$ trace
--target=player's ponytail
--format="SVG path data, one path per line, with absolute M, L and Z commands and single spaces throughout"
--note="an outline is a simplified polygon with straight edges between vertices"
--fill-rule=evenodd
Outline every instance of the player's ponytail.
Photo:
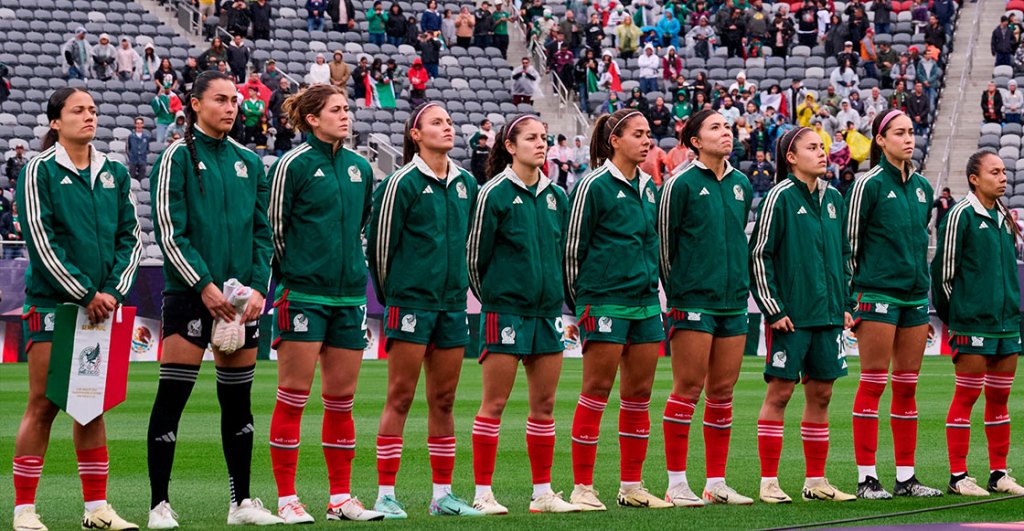
M 63 110 L 68 99 L 74 94 L 78 92 L 88 93 L 85 89 L 69 87 L 62 87 L 53 92 L 47 102 L 46 113 L 46 117 L 49 123 L 60 119 Z M 59 141 L 59 131 L 55 129 L 51 125 L 41 139 L 41 151 L 48 149 L 54 145 Z
M 638 117 L 646 119 L 642 113 L 634 109 L 624 108 L 609 114 L 604 114 L 596 119 L 591 137 L 590 150 L 590 158 L 591 168 L 596 168 L 613 157 L 615 153 L 611 143 L 611 136 L 620 136 L 625 124 L 628 120 Z
M 512 163 L 513 157 L 506 147 L 504 142 L 515 144 L 523 124 L 531 120 L 540 120 L 536 116 L 528 114 L 519 114 L 509 119 L 499 131 L 495 139 L 494 145 L 489 154 L 486 164 L 485 174 L 488 180 L 499 174 L 508 166 Z
M 196 149 L 194 131 L 197 120 L 196 113 L 191 104 L 183 105 L 186 118 L 186 125 L 184 131 L 183 140 L 190 156 L 193 172 L 196 177 L 200 194 L 204 193 L 199 156 Z M 190 96 L 190 100 L 201 100 L 213 81 L 218 80 L 223 80 L 235 83 L 232 77 L 218 71 L 204 71 L 195 79 Z
M 305 120 L 308 115 L 319 116 L 331 96 L 339 94 L 347 97 L 347 93 L 339 87 L 334 85 L 313 85 L 287 98 L 282 105 L 282 112 L 298 131 L 305 133 L 312 133 L 312 126 Z

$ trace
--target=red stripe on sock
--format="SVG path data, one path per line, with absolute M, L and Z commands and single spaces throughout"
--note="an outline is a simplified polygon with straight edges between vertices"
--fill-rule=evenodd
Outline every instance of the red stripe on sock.
M 295 495 L 295 481 L 301 430 L 301 420 L 305 403 L 308 399 L 309 391 L 278 388 L 278 396 L 272 416 L 269 437 L 271 462 L 279 497 Z M 284 308 L 287 312 L 287 301 Z
M 106 500 L 106 490 L 109 471 L 109 459 L 106 445 L 84 450 L 76 450 L 80 478 L 82 486 L 83 501 L 88 502 Z
M 1011 428 L 1008 402 L 1014 375 L 1013 373 L 997 373 L 991 372 L 986 374 L 985 392 L 985 430 L 988 442 L 988 447 L 990 470 L 1005 470 L 1007 466 L 1007 458 L 1010 442 Z
M 731 428 L 733 412 L 731 399 L 717 400 L 705 398 L 704 421 L 703 432 L 705 443 L 705 451 L 707 467 L 707 477 L 724 477 L 728 459 L 731 434 Z
M 454 436 L 441 436 L 439 437 L 428 437 L 428 447 L 433 483 L 451 485 L 454 467 L 455 457 L 455 450 L 456 440 Z

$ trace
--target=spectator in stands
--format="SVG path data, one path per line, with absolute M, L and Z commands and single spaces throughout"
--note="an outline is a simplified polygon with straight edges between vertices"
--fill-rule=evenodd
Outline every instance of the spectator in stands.
M 861 129 L 861 117 L 859 113 L 852 109 L 849 99 L 843 99 L 841 103 L 841 107 L 835 118 L 838 124 L 845 128 L 848 123 L 853 123 L 855 129 Z
M 170 124 L 174 122 L 176 113 L 183 109 L 182 103 L 176 94 L 171 90 L 171 86 L 165 84 L 161 89 L 160 93 L 151 101 L 151 106 L 154 112 L 156 125 L 156 140 L 159 145 L 163 145 L 166 140 L 166 131 Z
M 376 0 L 366 14 L 367 30 L 369 37 L 369 43 L 379 46 L 384 44 L 386 40 L 386 24 L 390 17 L 384 11 L 382 1 Z
M 252 23 L 252 35 L 254 40 L 270 40 L 270 21 L 272 14 L 272 9 L 267 0 L 251 0 L 249 4 L 249 12 Z
M 1024 94 L 1019 90 L 1016 80 L 1012 79 L 1008 81 L 1008 89 L 1001 94 L 1003 103 L 1002 108 L 1003 118 L 1003 122 L 1008 123 L 1021 123 L 1021 114 L 1024 107 Z
M 722 97 L 722 103 L 718 110 L 718 112 L 724 116 L 729 124 L 731 126 L 735 125 L 737 118 L 739 118 L 741 114 L 739 109 L 733 105 L 733 99 L 729 96 Z
M 879 75 L 876 66 L 878 59 L 878 52 L 875 45 L 874 39 L 875 31 L 870 27 L 866 30 L 864 38 L 860 42 L 860 61 L 865 70 L 865 73 L 868 78 L 878 79 Z
M 482 48 L 490 47 L 492 43 L 494 31 L 494 19 L 491 12 L 490 4 L 485 0 L 473 14 L 475 20 L 473 37 L 475 46 Z
M 591 91 L 598 91 L 597 80 L 598 80 L 597 65 L 593 49 L 588 48 L 584 48 L 583 56 L 577 61 L 574 67 L 574 80 L 576 84 L 580 109 L 586 114 L 590 114 L 589 105 L 589 98 Z
M 804 0 L 802 6 L 797 10 L 796 15 L 797 24 L 796 33 L 799 44 L 803 46 L 812 47 L 817 44 L 818 34 L 817 8 L 811 0 Z
M 872 112 L 876 115 L 883 113 L 888 107 L 888 103 L 885 98 L 881 96 L 880 89 L 876 86 L 871 89 L 871 95 L 864 101 L 865 115 Z
M 204 21 L 210 16 L 218 14 L 220 8 L 216 1 L 217 0 L 197 0 L 196 4 L 202 19 Z
M 655 141 L 648 150 L 644 161 L 638 165 L 638 168 L 652 177 L 652 181 L 659 189 L 663 183 L 664 173 L 663 161 L 667 153 Z
M 672 112 L 666 104 L 663 97 L 660 96 L 656 98 L 654 106 L 651 107 L 646 115 L 650 123 L 652 134 L 657 141 L 674 135 L 674 124 Z
M 849 96 L 850 92 L 858 90 L 859 81 L 859 77 L 849 58 L 848 57 L 843 59 L 839 66 L 834 69 L 830 77 L 830 89 L 834 87 L 834 92 L 841 98 L 845 98 Z
M 769 33 L 767 41 L 773 52 L 773 56 L 784 58 L 788 55 L 788 50 L 793 38 L 796 33 L 795 26 L 791 18 L 787 17 L 783 8 L 775 13 L 774 19 L 769 27 Z
M 324 31 L 324 19 L 327 6 L 325 0 L 306 0 L 304 7 L 307 12 L 307 31 Z
M 336 49 L 333 53 L 332 61 L 329 63 L 330 77 L 330 83 L 343 89 L 347 89 L 348 82 L 351 76 L 351 71 L 349 66 L 343 60 L 344 55 L 342 49 Z
M 585 28 L 585 41 L 587 48 L 594 51 L 595 55 L 601 48 L 601 43 L 605 36 L 604 28 L 600 21 L 599 17 L 597 13 L 591 13 L 590 19 Z
M 925 135 L 930 125 L 929 123 L 931 106 L 928 95 L 924 93 L 924 85 L 919 81 L 914 84 L 914 90 L 909 96 L 907 102 L 907 114 L 912 119 L 914 128 L 914 133 L 918 135 Z
M 944 187 L 939 196 L 934 201 L 933 206 L 935 213 L 934 218 L 936 227 L 938 227 L 946 216 L 951 208 L 956 204 L 956 200 L 952 197 L 950 188 Z
M 833 140 L 829 149 L 828 155 L 829 163 L 836 166 L 840 174 L 850 165 L 851 159 L 850 150 L 841 131 L 836 131 L 833 136 Z
M 536 88 L 536 81 L 540 78 L 539 74 L 531 64 L 529 57 L 523 57 L 520 64 L 512 71 L 512 103 L 517 105 L 521 103 L 532 104 Z
M 327 0 L 327 13 L 331 18 L 335 29 L 339 31 L 350 31 L 357 30 L 356 19 L 356 12 L 354 4 L 351 0 Z
M 175 121 L 167 128 L 167 137 L 170 138 L 176 136 L 181 139 L 184 135 L 186 123 L 186 118 L 184 112 L 180 111 L 175 114 Z
M 945 27 L 942 26 L 937 16 L 933 14 L 929 18 L 928 24 L 924 31 L 925 39 L 925 43 L 935 47 L 940 50 L 942 50 L 946 42 L 947 36 Z
M 476 138 L 476 142 L 470 142 L 472 149 L 470 169 L 478 184 L 482 185 L 487 181 L 486 166 L 491 149 L 486 143 L 486 138 L 481 136 Z
M 736 74 L 735 82 L 729 86 L 729 93 L 731 94 L 735 91 L 741 94 L 745 94 L 749 92 L 750 88 L 754 87 L 756 91 L 756 85 L 747 81 L 746 73 L 742 70 Z
M 677 142 L 665 155 L 662 160 L 662 163 L 665 167 L 668 175 L 674 175 L 679 173 L 691 160 L 690 156 L 692 152 L 687 148 L 683 142 Z
M 406 20 L 406 32 L 403 43 L 411 46 L 416 47 L 418 43 L 418 38 L 420 33 L 418 24 L 415 17 L 410 15 Z M 445 10 L 445 14 L 450 14 L 450 10 Z M 446 39 L 443 35 L 439 37 L 439 39 Z M 447 40 L 443 41 L 447 44 Z
M 560 47 L 550 55 L 551 67 L 554 73 L 565 87 L 572 87 L 574 78 L 574 68 L 575 57 L 572 50 L 563 41 Z M 562 34 L 558 33 L 560 40 Z
M 196 58 L 192 56 L 187 56 L 181 77 L 181 87 L 186 94 L 190 93 L 195 79 L 201 71 L 200 70 Z M 271 59 L 268 63 L 272 62 Z
M 567 181 L 567 189 L 571 188 L 575 183 L 584 176 L 589 167 L 589 148 L 586 137 L 582 135 L 576 135 L 573 140 L 571 165 L 572 173 Z
M 849 61 L 852 68 L 856 70 L 860 60 L 860 50 L 854 48 L 854 42 L 850 40 L 845 40 L 842 49 L 837 55 L 837 61 L 840 65 L 847 61 Z
M 277 118 L 274 130 L 275 137 L 274 142 L 274 150 L 275 156 L 280 157 L 285 153 L 291 150 L 295 134 L 294 127 L 287 118 L 287 115 L 282 114 Z
M 659 72 L 662 61 L 656 54 L 654 45 L 648 43 L 645 47 L 643 52 L 637 60 L 637 64 L 639 68 L 639 90 L 644 94 L 658 90 L 658 82 Z
M 622 58 L 627 59 L 632 57 L 638 49 L 641 33 L 640 29 L 633 22 L 632 18 L 626 16 L 619 25 L 615 27 L 615 32 L 618 42 L 618 49 Z
M 639 111 L 646 116 L 648 115 L 649 107 L 649 103 L 640 90 L 639 87 L 634 87 L 630 93 L 630 98 L 625 103 L 625 107 L 631 109 Z
M 899 109 L 905 112 L 906 111 L 907 101 L 909 94 L 906 90 L 906 85 L 904 81 L 901 80 L 896 82 L 895 89 L 889 97 L 889 107 L 895 109 Z
M 28 160 L 25 154 L 25 144 L 19 141 L 13 146 L 14 150 L 14 155 L 8 159 L 5 164 L 5 174 L 10 183 L 16 182 L 22 168 L 24 167 Z
M 210 48 L 199 57 L 198 63 L 203 70 L 212 70 L 216 69 L 219 62 L 227 60 L 227 52 L 226 48 L 219 37 L 213 37 Z
M 455 21 L 456 33 L 456 45 L 467 48 L 472 44 L 473 35 L 475 23 L 475 18 L 470 11 L 468 6 L 463 5 Z
M 98 44 L 93 47 L 93 71 L 97 79 L 104 81 L 111 79 L 114 75 L 117 50 L 111 43 L 108 35 L 104 33 L 99 36 Z
M 122 81 L 127 81 L 133 79 L 141 61 L 141 57 L 134 48 L 132 48 L 128 37 L 123 37 L 115 55 L 115 67 L 118 78 Z
M 362 53 L 359 57 L 357 66 L 352 72 L 352 79 L 353 83 L 355 100 L 357 103 L 365 101 L 366 93 L 366 78 L 371 75 L 369 64 L 369 56 Z
M 259 90 L 255 87 L 251 85 L 248 89 L 248 95 L 247 99 L 243 101 L 240 107 L 240 112 L 244 125 L 243 144 L 265 144 L 266 140 L 263 136 L 263 125 L 266 112 L 266 106 L 263 100 L 259 96 Z
M 503 58 L 507 58 L 507 53 L 509 42 L 508 24 L 513 20 L 512 13 L 506 10 L 504 2 L 499 1 L 496 5 L 495 12 L 491 15 L 494 22 L 493 35 L 493 45 L 499 49 Z
M 755 156 L 755 162 L 750 168 L 748 176 L 752 186 L 753 192 L 755 197 L 760 197 L 764 195 L 771 189 L 774 184 L 774 176 L 775 170 L 772 164 L 766 160 L 765 152 L 762 150 L 757 150 Z
M 827 88 L 825 93 L 822 97 L 820 101 L 821 106 L 829 108 L 831 114 L 837 113 L 839 110 L 841 101 L 844 98 L 838 94 L 835 85 L 831 84 Z
M 315 58 L 315 61 L 310 66 L 307 80 L 310 85 L 325 84 L 331 84 L 331 71 L 330 67 L 326 62 L 324 55 L 322 53 L 318 53 Z
M 441 35 L 446 46 L 450 47 L 456 45 L 457 37 L 457 33 L 455 23 L 455 19 L 450 9 L 445 9 L 443 13 L 441 29 Z M 419 34 L 418 27 L 412 42 L 414 45 Z
M 661 76 L 664 91 L 669 91 L 680 75 L 683 67 L 682 59 L 677 55 L 675 46 L 669 45 L 665 57 L 661 58 Z
M 564 36 L 566 44 L 575 54 L 578 53 L 582 45 L 583 33 L 582 27 L 578 24 L 573 11 L 568 10 L 564 18 L 556 26 L 558 31 Z
M 991 52 L 995 58 L 995 66 L 1006 65 L 1011 65 L 1013 55 L 1017 48 L 1017 43 L 1012 30 L 1009 27 L 1009 18 L 1005 15 L 1000 18 L 1000 23 L 993 31 L 990 44 Z
M 937 63 L 930 54 L 925 54 L 918 63 L 916 67 L 916 80 L 923 84 L 925 92 L 929 96 L 930 105 L 934 108 L 937 97 L 937 88 L 940 82 L 940 69 Z
M 263 84 L 269 87 L 273 87 L 278 86 L 279 80 L 285 78 L 277 68 L 275 59 L 268 59 L 265 64 L 265 70 L 260 79 Z
M 224 26 L 231 35 L 238 34 L 247 35 L 251 21 L 248 5 L 245 0 L 228 0 L 222 4 L 221 13 L 220 17 Z M 320 29 L 322 29 L 322 15 L 321 18 L 321 25 Z M 324 1 L 322 0 L 310 0 L 313 1 Z
M 723 42 L 727 49 L 727 57 L 734 57 L 743 58 L 743 40 L 747 32 L 746 27 L 746 23 L 739 8 L 733 7 L 730 11 L 728 19 L 718 28 Z M 729 9 L 727 6 L 721 9 Z
M 146 177 L 147 173 L 147 157 L 152 139 L 151 135 L 144 129 L 144 121 L 142 117 L 136 117 L 134 121 L 134 131 L 126 138 L 126 152 L 129 172 L 132 178 L 140 180 Z
M 281 77 L 277 85 L 270 98 L 268 105 L 268 110 L 271 116 L 278 118 L 283 116 L 282 109 L 283 103 L 293 92 L 291 88 L 291 85 L 287 78 Z
M 169 59 L 166 57 L 160 60 L 158 68 L 154 71 L 153 76 L 154 82 L 158 87 L 169 82 L 171 85 L 173 90 L 177 90 L 180 84 L 177 72 L 174 69 Z
M 870 8 L 874 13 L 874 18 L 873 22 L 875 32 L 879 34 L 889 34 L 891 26 L 891 13 L 892 9 L 891 0 L 874 0 Z
M 227 49 L 227 60 L 229 68 L 236 82 L 241 82 L 247 78 L 248 67 L 251 57 L 251 50 L 245 43 L 242 34 L 237 34 L 233 36 L 232 42 Z
M 557 135 L 555 144 L 549 148 L 547 155 L 549 172 L 549 176 L 553 181 L 564 189 L 567 187 L 569 175 L 572 168 L 573 152 L 567 143 L 567 137 L 562 134 Z
M 820 107 L 815 101 L 814 94 L 807 92 L 804 97 L 804 101 L 797 106 L 796 115 L 797 119 L 796 120 L 797 124 L 802 127 L 809 127 L 812 119 L 820 111 Z
M 713 48 L 717 41 L 717 37 L 714 28 L 708 24 L 708 17 L 701 17 L 696 25 L 686 34 L 687 46 L 693 48 L 695 56 L 707 60 L 713 51 Z
M 473 133 L 469 140 L 469 145 L 475 145 L 480 136 L 484 136 L 486 139 L 486 144 L 493 149 L 496 133 L 493 128 L 493 125 L 489 119 L 483 119 L 479 125 L 479 129 Z
M 413 108 L 417 106 L 425 101 L 425 91 L 430 77 L 428 72 L 424 67 L 421 59 L 417 57 L 413 61 L 413 63 L 407 74 L 409 79 L 411 88 L 410 93 L 410 103 Z
M 386 35 L 387 43 L 397 47 L 405 43 L 408 32 L 408 22 L 399 3 L 393 2 L 388 10 L 384 31 Z
M 681 29 L 680 21 L 676 19 L 671 9 L 665 9 L 663 15 L 656 25 L 662 41 L 661 46 L 669 46 L 674 49 L 679 46 L 679 36 Z
M 912 0 L 911 13 L 911 20 L 914 26 L 915 34 L 921 34 L 928 22 L 929 15 L 928 2 L 924 2 L 923 0 Z
M 609 94 L 609 100 L 604 104 L 599 106 L 595 114 L 597 115 L 606 114 L 610 114 L 624 107 L 623 103 L 619 97 L 618 92 L 612 91 Z
M 883 41 L 878 44 L 879 49 L 876 64 L 878 70 L 878 74 L 883 88 L 894 88 L 894 83 L 892 73 L 893 68 L 899 63 L 899 54 L 893 50 L 887 41 Z
M 146 82 L 154 82 L 159 90 L 163 83 L 156 77 L 156 73 L 160 66 L 162 61 L 155 53 L 155 47 L 152 43 L 148 43 L 144 46 L 144 50 L 141 57 L 137 71 L 139 80 Z
M 439 76 L 439 64 L 441 44 L 435 34 L 431 33 L 421 33 L 419 40 L 419 47 L 424 68 L 425 68 L 433 79 Z
M 89 67 L 92 63 L 92 47 L 86 39 L 86 31 L 84 27 L 78 27 L 75 31 L 75 35 L 67 42 L 64 45 L 61 51 L 67 66 L 66 74 L 68 79 L 80 79 L 85 80 L 89 71 Z
M 423 32 L 434 34 L 436 36 L 441 30 L 441 24 L 442 20 L 438 9 L 436 0 L 428 0 L 426 10 L 422 13 L 420 21 L 420 27 Z
M 916 71 L 914 65 L 910 63 L 910 58 L 908 54 L 904 53 L 899 56 L 899 62 L 892 67 L 891 75 L 894 85 L 900 81 L 904 82 L 904 84 L 913 83 L 916 78 Z

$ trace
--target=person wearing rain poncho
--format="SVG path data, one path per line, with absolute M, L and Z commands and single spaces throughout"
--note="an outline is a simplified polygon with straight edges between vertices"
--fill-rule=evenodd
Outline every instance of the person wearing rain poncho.
M 573 140 L 571 163 L 572 171 L 567 181 L 567 190 L 571 190 L 576 182 L 584 176 L 589 169 L 589 144 L 585 136 L 581 135 L 576 135 Z
M 93 67 L 96 77 L 101 80 L 108 80 L 113 76 L 117 50 L 111 43 L 108 35 L 106 33 L 99 35 L 99 41 L 97 45 L 93 47 Z
M 655 53 L 655 47 L 649 43 L 645 45 L 644 50 L 637 60 L 637 64 L 639 68 L 639 73 L 640 91 L 644 94 L 658 90 L 657 83 L 659 69 L 661 65 L 661 58 Z
M 797 106 L 797 122 L 800 127 L 810 127 L 811 119 L 818 113 L 819 105 L 816 103 L 814 94 L 809 93 L 805 95 L 805 100 Z
M 600 76 L 597 83 L 598 90 L 606 90 L 613 93 L 622 92 L 622 86 L 618 66 L 613 58 L 613 54 L 611 50 L 605 50 L 602 55 L 602 60 L 599 66 Z
M 656 27 L 664 42 L 669 44 L 673 49 L 679 45 L 679 35 L 681 27 L 680 22 L 673 15 L 672 10 L 665 10 L 662 17 L 658 22 Z
M 86 39 L 86 29 L 83 27 L 78 27 L 75 31 L 75 36 L 63 45 L 61 51 L 67 66 L 67 79 L 86 79 L 89 67 L 92 62 L 92 56 L 93 52 L 92 47 Z

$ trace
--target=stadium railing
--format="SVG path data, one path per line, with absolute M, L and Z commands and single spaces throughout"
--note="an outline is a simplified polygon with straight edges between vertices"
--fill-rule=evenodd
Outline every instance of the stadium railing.
M 970 31 L 968 43 L 964 50 L 965 67 L 961 74 L 956 93 L 956 99 L 953 104 L 949 125 L 951 131 L 956 131 L 959 123 L 961 107 L 966 95 L 966 87 L 971 75 L 973 68 L 972 58 L 979 39 L 981 3 L 976 1 L 973 5 L 973 15 L 970 25 Z M 940 191 L 948 179 L 951 163 L 950 152 L 954 135 L 949 135 L 946 140 L 940 166 L 940 171 L 933 189 Z M 965 19 L 960 17 L 961 21 Z
M 558 107 L 558 116 L 563 117 L 567 112 L 572 122 L 574 135 L 589 135 L 591 126 L 590 122 L 573 99 L 573 91 L 564 85 L 559 77 L 553 71 L 550 75 L 556 94 L 560 101 Z M 527 46 L 539 71 L 546 68 L 547 56 L 542 43 L 528 35 L 522 21 L 511 25 L 519 32 Z

